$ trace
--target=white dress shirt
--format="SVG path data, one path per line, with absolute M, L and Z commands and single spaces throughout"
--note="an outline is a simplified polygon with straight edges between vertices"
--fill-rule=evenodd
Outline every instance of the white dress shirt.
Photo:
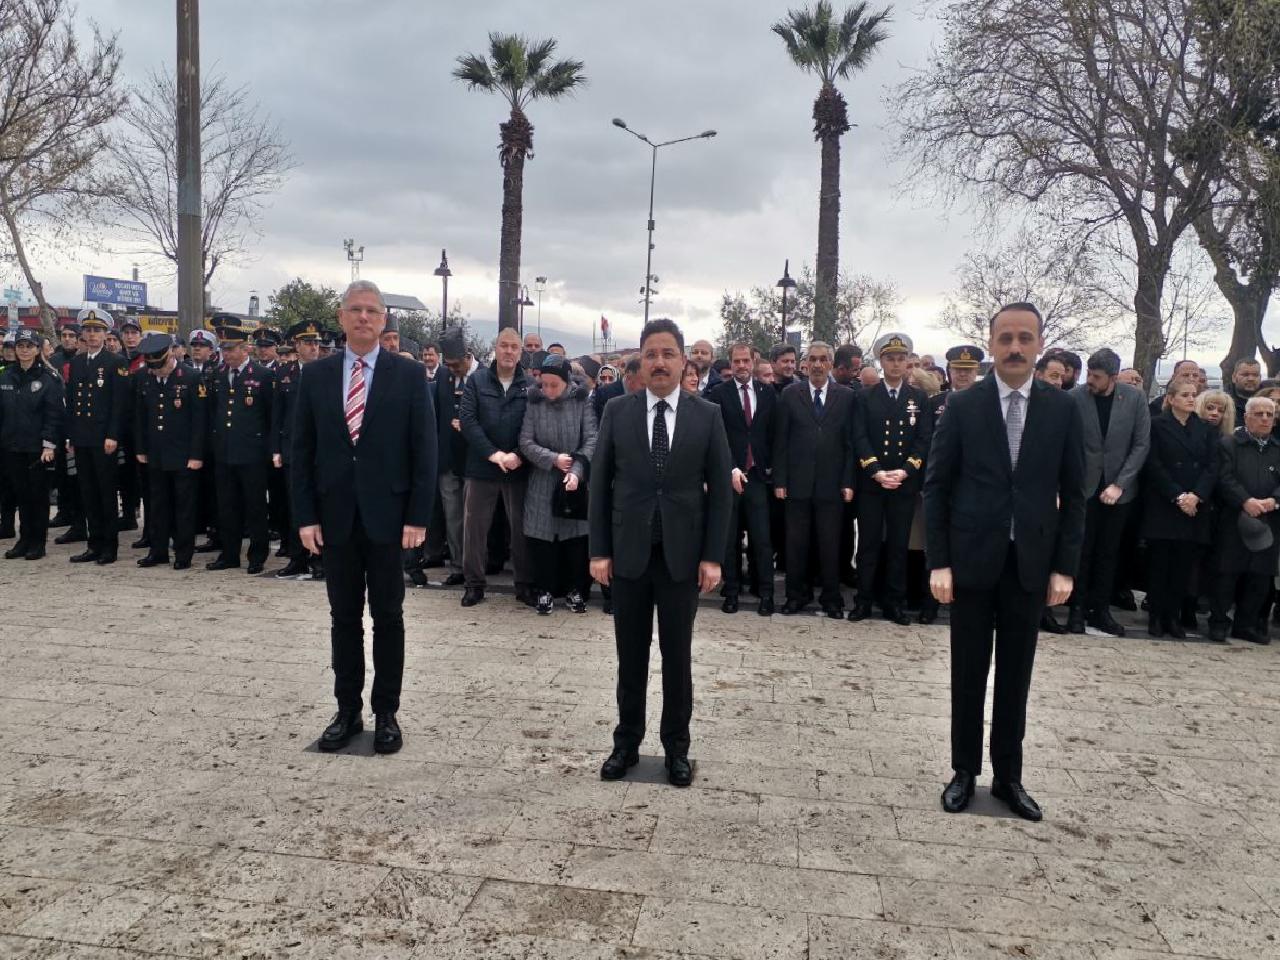
M 817 393 L 821 391 L 823 395 L 823 404 L 825 408 L 830 399 L 830 389 L 832 381 L 829 377 L 828 379 L 820 388 L 814 387 L 812 381 L 806 381 L 809 387 L 811 398 L 811 402 L 816 400 Z
M 1003 417 L 1007 420 L 1010 400 L 1010 396 L 1016 392 L 1022 396 L 1024 403 L 1024 427 L 1026 418 L 1026 404 L 1029 400 L 1031 389 L 1031 381 L 1030 377 L 1021 387 L 1016 389 L 1006 384 L 998 375 L 994 375 L 996 380 L 1000 403 Z
M 754 396 L 754 383 L 750 380 L 745 384 L 738 382 L 735 377 L 732 381 L 739 403 L 745 414 L 746 410 L 746 401 L 744 398 L 744 390 L 748 392 L 752 397 L 752 405 L 751 410 L 753 417 L 757 411 Z
M 646 403 L 647 415 L 646 419 L 647 433 L 651 449 L 652 449 L 654 419 L 656 415 L 656 406 L 659 401 L 665 399 L 669 405 L 664 415 L 666 424 L 669 450 L 674 441 L 674 434 L 676 419 L 676 410 L 682 391 L 678 388 L 672 391 L 670 395 L 664 398 L 657 396 L 650 390 L 646 388 Z

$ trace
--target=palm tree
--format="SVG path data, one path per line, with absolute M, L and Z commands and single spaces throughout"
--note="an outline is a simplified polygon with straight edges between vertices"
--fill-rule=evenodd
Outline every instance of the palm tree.
M 522 36 L 492 32 L 489 36 L 489 56 L 467 54 L 458 58 L 453 76 L 473 89 L 500 94 L 510 106 L 510 118 L 500 125 L 500 160 L 503 170 L 503 196 L 500 250 L 499 301 L 499 328 L 519 326 L 515 303 L 519 290 L 523 204 L 524 161 L 533 157 L 533 127 L 523 110 L 532 100 L 555 99 L 586 83 L 582 62 L 577 60 L 551 60 L 558 41 L 549 39 L 533 42 Z
M 772 31 L 781 37 L 793 62 L 803 70 L 814 74 L 822 81 L 813 109 L 815 139 L 821 144 L 821 175 L 816 272 L 814 338 L 831 341 L 836 329 L 835 309 L 839 271 L 840 137 L 850 130 L 846 101 L 834 83 L 865 67 L 876 48 L 889 36 L 884 26 L 890 19 L 890 8 L 869 14 L 867 2 L 856 2 L 837 21 L 830 0 L 817 0 L 813 7 L 789 11 L 786 18 L 772 25 Z

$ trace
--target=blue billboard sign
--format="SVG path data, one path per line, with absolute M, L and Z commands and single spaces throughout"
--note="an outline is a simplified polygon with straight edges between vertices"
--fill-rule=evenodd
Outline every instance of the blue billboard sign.
M 147 306 L 147 284 L 142 282 L 94 276 L 84 274 L 84 302 L 105 303 L 114 305 L 143 307 Z

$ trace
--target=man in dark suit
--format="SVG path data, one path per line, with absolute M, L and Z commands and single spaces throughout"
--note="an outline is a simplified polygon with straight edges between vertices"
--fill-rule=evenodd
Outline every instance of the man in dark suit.
M 760 616 L 770 616 L 774 610 L 774 591 L 768 484 L 770 473 L 777 393 L 769 386 L 752 378 L 754 360 L 748 343 L 736 343 L 729 349 L 732 377 L 714 384 L 706 394 L 707 399 L 720 405 L 732 459 L 733 508 L 723 569 L 725 592 L 722 608 L 725 613 L 737 613 L 740 593 L 739 548 L 741 528 L 746 527 L 749 548 L 754 556 L 754 570 L 759 601 L 757 611 Z
M 437 419 L 438 489 L 446 529 L 445 536 L 449 552 L 450 572 L 443 582 L 447 587 L 461 586 L 465 581 L 463 567 L 465 468 L 467 456 L 467 444 L 460 422 L 460 405 L 467 380 L 477 368 L 462 331 L 455 327 L 441 337 L 443 367 L 433 384 Z
M 601 768 L 601 779 L 618 780 L 636 763 L 644 735 L 648 662 L 656 607 L 663 676 L 663 706 L 660 730 L 669 782 L 682 788 L 693 782 L 688 753 L 692 705 L 691 642 L 699 595 L 718 586 L 731 511 L 730 454 L 719 407 L 679 389 L 685 346 L 679 329 L 671 320 L 659 319 L 647 323 L 640 338 L 641 358 L 648 388 L 607 405 L 591 466 L 590 519 L 591 576 L 602 585 L 612 585 L 619 672 L 617 690 L 619 721 L 614 733 L 614 749 Z
M 298 524 L 293 520 L 292 485 L 289 478 L 292 467 L 292 439 L 301 369 L 319 358 L 319 341 L 322 331 L 320 323 L 313 320 L 302 320 L 292 325 L 286 332 L 286 339 L 279 349 L 284 350 L 289 343 L 298 357 L 295 363 L 282 363 L 277 372 L 277 383 L 272 412 L 272 464 L 283 476 L 287 523 L 281 533 L 289 563 L 274 574 L 281 579 L 309 577 L 320 579 L 323 575 L 322 558 L 304 549 L 298 536 Z
M 324 549 L 326 587 L 331 609 L 331 640 L 337 712 L 319 740 L 320 750 L 337 751 L 362 729 L 362 697 L 365 669 L 362 627 L 366 587 L 373 626 L 374 677 L 370 699 L 375 718 L 374 751 L 381 753 L 397 752 L 403 741 L 397 721 L 404 661 L 402 549 L 417 549 L 425 540 L 436 482 L 436 435 L 434 413 L 421 364 L 381 348 L 378 341 L 386 321 L 386 307 L 377 286 L 367 281 L 354 281 L 343 295 L 338 317 L 348 340 L 343 350 L 304 367 L 299 381 L 290 473 L 295 516 L 302 545 L 314 554 Z
M 854 415 L 855 393 L 830 379 L 834 351 L 828 344 L 815 340 L 808 348 L 808 379 L 791 384 L 779 398 L 772 465 L 776 499 L 784 502 L 786 525 L 786 601 L 781 612 L 789 616 L 802 611 L 811 600 L 812 586 L 807 577 L 810 543 L 816 543 L 821 592 L 818 598 L 824 612 L 833 619 L 844 617 L 838 565 L 842 503 L 852 502 L 854 492 L 850 423 Z
M 1041 810 L 1021 784 L 1026 708 L 1041 612 L 1046 604 L 1062 603 L 1071 590 L 1084 535 L 1084 459 L 1080 409 L 1068 394 L 1032 377 L 1033 363 L 1043 347 L 1043 320 L 1033 304 L 1015 303 L 1000 310 L 990 321 L 989 351 L 994 362 L 993 373 L 976 386 L 950 398 L 933 441 L 924 489 L 931 591 L 939 603 L 951 603 L 952 763 L 955 774 L 941 796 L 946 812 L 960 812 L 969 804 L 981 763 L 985 692 L 994 636 L 996 667 L 990 751 L 993 769 L 992 794 L 1025 819 L 1041 820 Z

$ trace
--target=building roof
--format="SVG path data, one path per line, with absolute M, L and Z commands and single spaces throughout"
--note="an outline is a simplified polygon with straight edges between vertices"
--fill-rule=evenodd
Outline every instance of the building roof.
M 394 309 L 424 311 L 428 309 L 417 297 L 385 293 L 384 292 L 383 299 L 388 309 Z

